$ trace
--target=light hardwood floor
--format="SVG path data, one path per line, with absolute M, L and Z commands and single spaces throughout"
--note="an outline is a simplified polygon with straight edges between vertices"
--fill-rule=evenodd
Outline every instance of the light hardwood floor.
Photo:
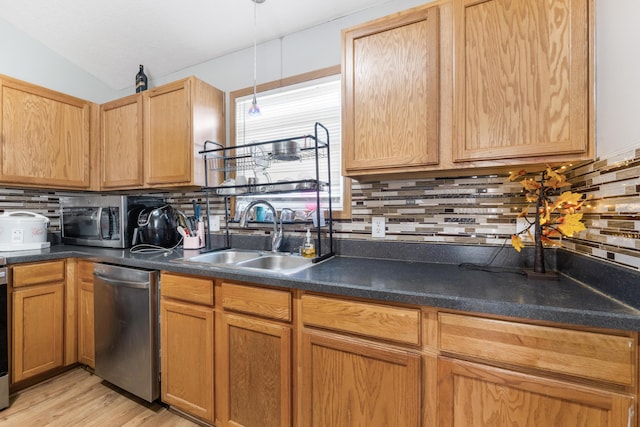
M 113 427 L 119 426 L 188 427 L 198 425 L 169 411 L 157 403 L 152 404 L 128 395 L 103 382 L 100 378 L 81 368 L 77 368 L 56 377 L 10 396 L 10 407 L 0 412 L 0 426 L 18 426 L 39 427 L 48 426 L 73 427 L 77 426 Z

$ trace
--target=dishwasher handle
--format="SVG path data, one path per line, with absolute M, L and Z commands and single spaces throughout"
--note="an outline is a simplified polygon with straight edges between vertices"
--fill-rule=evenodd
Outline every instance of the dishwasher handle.
M 150 282 L 129 281 L 121 279 L 114 279 L 107 277 L 94 273 L 94 276 L 99 279 L 104 281 L 108 284 L 113 286 L 122 287 L 142 289 L 150 289 Z

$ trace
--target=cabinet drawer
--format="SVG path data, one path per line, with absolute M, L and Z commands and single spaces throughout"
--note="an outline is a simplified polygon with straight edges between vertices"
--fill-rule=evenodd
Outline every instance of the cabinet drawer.
M 508 364 L 614 383 L 629 386 L 635 383 L 633 378 L 636 343 L 634 338 L 600 333 L 570 330 L 558 328 L 444 313 L 439 313 L 441 350 Z
M 399 342 L 416 345 L 420 345 L 420 310 L 416 309 L 398 307 L 309 295 L 302 295 L 302 320 L 305 325 L 314 326 Z
M 18 265 L 11 267 L 12 275 L 12 283 L 14 288 L 24 286 L 63 281 L 65 280 L 65 260 L 59 260 L 57 261 L 43 262 L 31 264 Z
M 223 283 L 221 287 L 222 291 L 222 305 L 225 310 L 230 310 L 257 315 L 278 320 L 291 321 L 292 304 L 291 299 L 291 292 L 236 284 L 227 283 Z
M 162 298 L 172 298 L 199 304 L 208 305 L 212 306 L 214 303 L 214 287 L 213 280 L 199 277 L 186 276 L 163 272 L 161 276 L 161 281 L 160 292 Z

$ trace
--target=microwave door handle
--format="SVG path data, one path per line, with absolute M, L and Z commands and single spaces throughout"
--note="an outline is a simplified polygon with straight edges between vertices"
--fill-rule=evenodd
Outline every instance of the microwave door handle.
M 108 221 L 107 225 L 108 235 L 110 241 L 113 237 L 114 230 L 113 227 L 115 220 L 114 215 L 115 217 L 114 209 L 110 207 L 108 209 L 107 207 L 108 217 Z
M 108 225 L 111 221 L 111 209 L 107 207 L 102 207 L 98 209 L 97 233 L 99 240 L 103 240 L 110 239 L 111 235 L 110 234 L 110 227 L 107 227 L 107 235 L 104 234 L 103 222 L 103 218 L 106 214 L 108 223 Z
M 101 208 L 98 208 L 98 212 L 96 224 L 95 224 L 97 231 L 96 235 L 98 236 L 98 240 L 103 240 L 102 229 L 102 225 L 101 227 L 102 222 L 103 208 L 99 207 Z

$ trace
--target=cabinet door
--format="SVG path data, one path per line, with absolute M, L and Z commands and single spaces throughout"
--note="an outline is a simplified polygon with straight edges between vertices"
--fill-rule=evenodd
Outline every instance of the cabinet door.
M 79 362 L 95 368 L 95 346 L 94 323 L 94 287 L 92 271 L 93 269 L 93 263 L 89 262 L 79 261 L 79 278 L 78 309 L 79 313 L 78 320 L 78 354 Z
M 312 427 L 340 427 L 345 426 L 390 427 L 419 426 L 421 405 L 420 371 L 421 359 L 419 354 L 389 346 L 332 334 L 307 331 L 303 332 L 302 345 L 302 396 L 301 425 Z
M 89 102 L 32 85 L 4 78 L 0 80 L 2 104 L 0 115 L 2 146 L 0 179 L 5 182 L 31 186 L 40 186 L 58 188 L 88 188 L 90 184 L 89 174 L 90 152 L 90 106 Z
M 20 381 L 55 368 L 63 366 L 64 347 L 63 349 L 64 283 L 19 288 L 13 291 L 13 314 L 12 383 Z
M 635 405 L 633 397 L 561 381 L 552 380 L 472 363 L 443 358 L 439 362 L 439 427 L 482 427 L 519 426 L 606 427 L 635 425 Z
M 552 155 L 573 154 L 574 159 L 589 152 L 589 4 L 590 0 L 562 0 L 554 1 L 524 0 L 456 0 L 456 41 L 455 54 L 456 120 L 454 160 L 464 161 Z
M 194 305 L 162 300 L 161 305 L 161 372 L 162 401 L 171 405 L 189 414 L 202 419 L 210 423 L 214 422 L 214 314 L 213 308 L 202 307 Z
M 144 104 L 144 152 L 146 167 L 146 180 L 150 185 L 154 185 L 187 183 L 191 181 L 192 173 L 193 148 L 192 131 L 192 111 L 191 80 L 183 80 L 146 91 L 143 96 Z
M 101 188 L 107 189 L 120 188 L 131 188 L 142 187 L 144 183 L 143 154 L 143 106 L 141 93 L 101 105 Z
M 345 176 L 379 172 L 385 170 L 408 171 L 438 163 L 438 118 L 439 96 L 438 62 L 439 40 L 438 7 L 427 7 L 395 15 L 343 32 L 343 165 Z
M 221 360 L 221 391 L 218 395 L 221 409 L 222 426 L 245 427 L 286 427 L 291 425 L 291 327 L 243 316 L 223 314 L 223 331 L 219 348 Z

